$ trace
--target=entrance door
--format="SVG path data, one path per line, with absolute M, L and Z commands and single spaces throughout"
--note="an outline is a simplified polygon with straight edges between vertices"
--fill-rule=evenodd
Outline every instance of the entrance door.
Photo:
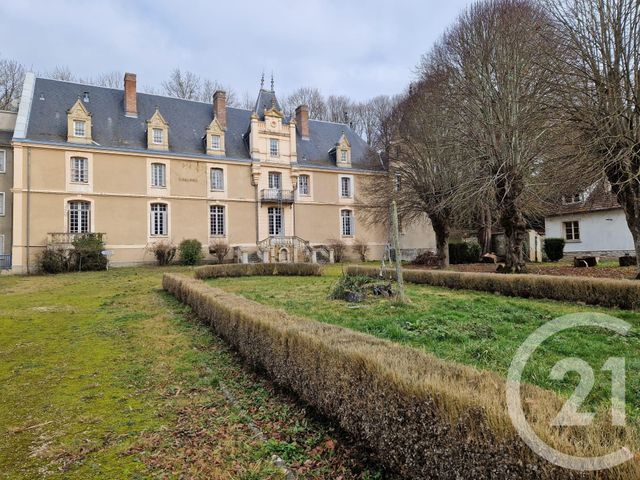
M 269 236 L 279 236 L 284 235 L 284 231 L 283 210 L 281 207 L 268 207 L 268 218 Z

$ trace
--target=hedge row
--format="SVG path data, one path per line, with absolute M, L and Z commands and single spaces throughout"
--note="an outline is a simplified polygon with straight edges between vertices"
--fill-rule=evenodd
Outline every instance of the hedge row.
M 297 317 L 210 286 L 197 280 L 174 274 L 165 274 L 162 287 L 192 308 L 199 319 L 210 326 L 239 352 L 251 366 L 264 372 L 280 385 L 296 393 L 300 398 L 372 449 L 385 467 L 408 479 L 438 478 L 443 479 L 475 478 L 480 479 L 499 478 L 503 480 L 528 478 L 547 479 L 592 478 L 561 469 L 537 457 L 517 436 L 506 413 L 505 380 L 496 374 L 441 360 L 424 352 L 343 328 Z M 575 432 L 575 437 L 561 436 L 549 426 L 563 402 L 552 392 L 526 385 L 523 387 L 533 428 L 551 445 L 564 451 L 583 455 L 602 453 L 603 445 L 611 445 L 612 430 L 598 426 Z M 607 474 L 605 478 L 638 478 L 637 464 L 627 464 Z
M 564 277 L 548 275 L 480 273 L 409 269 L 405 269 L 402 276 L 406 282 L 458 289 L 464 289 L 499 293 L 503 295 L 527 298 L 540 298 L 572 302 L 583 302 L 590 305 L 598 305 L 606 307 L 618 307 L 624 309 L 633 309 L 640 308 L 640 281 L 582 277 Z M 347 274 L 378 277 L 381 269 L 374 267 L 348 266 Z M 395 271 L 388 269 L 383 273 L 386 278 L 395 278 Z
M 252 264 L 228 264 L 212 265 L 200 267 L 195 270 L 195 277 L 199 279 L 219 278 L 224 277 L 259 276 L 283 275 L 300 276 L 318 276 L 322 275 L 322 269 L 319 264 L 303 263 L 254 263 Z

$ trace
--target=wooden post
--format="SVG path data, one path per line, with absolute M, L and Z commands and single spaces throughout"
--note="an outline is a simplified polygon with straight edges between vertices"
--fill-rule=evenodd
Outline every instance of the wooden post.
M 398 215 L 396 201 L 392 200 L 392 231 L 395 254 L 395 258 L 397 282 L 398 294 L 397 298 L 399 302 L 404 303 L 406 302 L 404 287 L 401 260 L 402 262 L 399 236 Z

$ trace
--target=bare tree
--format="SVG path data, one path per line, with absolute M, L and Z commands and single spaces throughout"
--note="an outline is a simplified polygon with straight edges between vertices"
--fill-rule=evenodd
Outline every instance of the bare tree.
M 323 120 L 327 120 L 327 109 L 325 100 L 322 94 L 317 88 L 307 87 L 300 87 L 284 99 L 283 107 L 286 114 L 291 116 L 295 114 L 295 109 L 300 105 L 307 105 L 309 109 L 309 117 L 313 119 Z
M 225 86 L 220 82 L 213 80 L 206 79 L 202 83 L 198 97 L 199 100 L 203 102 L 211 102 L 214 94 L 216 91 L 221 90 L 226 92 L 226 106 L 235 107 L 239 105 L 237 95 L 231 87 Z
M 195 73 L 188 71 L 183 71 L 176 67 L 171 73 L 168 80 L 162 81 L 162 87 L 166 95 L 189 100 L 196 100 L 199 98 L 201 90 L 201 80 Z
M 352 116 L 354 108 L 353 109 L 353 104 L 349 98 L 343 95 L 338 96 L 334 95 L 328 95 L 326 102 L 326 120 L 338 123 L 348 123 L 353 120 Z
M 113 71 L 105 73 L 98 75 L 95 79 L 90 79 L 85 83 L 89 83 L 93 85 L 112 88 L 117 89 L 123 88 L 123 82 L 124 76 L 122 72 L 118 71 Z
M 593 179 L 606 178 L 625 213 L 626 219 L 634 240 L 636 255 L 640 258 L 640 5 L 637 0 L 563 0 L 547 3 L 559 25 L 562 49 L 570 54 L 565 57 L 568 68 L 562 84 L 563 101 L 559 104 L 577 137 L 571 139 L 576 146 L 574 159 L 580 164 L 582 174 Z
M 449 77 L 449 108 L 457 110 L 458 122 L 458 140 L 468 153 L 470 162 L 467 169 L 477 175 L 476 182 L 467 185 L 469 198 L 493 195 L 498 218 L 507 240 L 505 272 L 521 272 L 526 269 L 523 246 L 528 225 L 527 216 L 536 210 L 553 189 L 551 176 L 545 173 L 553 167 L 554 145 L 560 130 L 551 106 L 557 101 L 558 66 L 553 59 L 560 54 L 552 23 L 544 9 L 534 0 L 488 0 L 472 5 L 463 13 L 435 51 L 439 63 L 447 65 Z
M 68 66 L 63 65 L 61 66 L 57 66 L 50 72 L 45 75 L 54 80 L 71 81 L 76 81 L 76 76 L 72 72 Z
M 18 61 L 7 59 L 0 59 L 0 110 L 16 110 L 18 105 L 24 80 L 25 72 L 24 68 Z

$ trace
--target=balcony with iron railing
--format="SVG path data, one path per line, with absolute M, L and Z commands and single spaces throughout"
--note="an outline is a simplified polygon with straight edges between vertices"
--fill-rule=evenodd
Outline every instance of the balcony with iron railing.
M 262 203 L 282 203 L 289 204 L 294 203 L 294 192 L 291 190 L 285 190 L 274 188 L 270 188 L 261 190 L 260 198 Z
M 71 247 L 76 239 L 84 237 L 90 235 L 97 237 L 100 241 L 105 241 L 106 233 L 69 233 L 62 232 L 58 233 L 47 233 L 47 246 L 51 247 L 62 248 L 66 248 Z

